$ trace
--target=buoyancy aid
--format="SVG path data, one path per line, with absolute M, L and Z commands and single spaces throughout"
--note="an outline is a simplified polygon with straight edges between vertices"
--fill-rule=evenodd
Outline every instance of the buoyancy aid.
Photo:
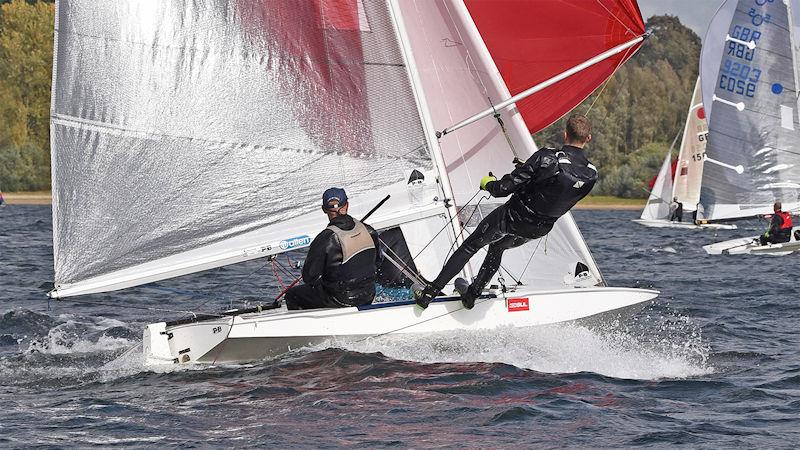
M 783 222 L 780 229 L 783 231 L 784 230 L 791 230 L 793 226 L 792 221 L 791 215 L 787 212 L 781 211 L 774 213 L 778 215 L 783 219 Z

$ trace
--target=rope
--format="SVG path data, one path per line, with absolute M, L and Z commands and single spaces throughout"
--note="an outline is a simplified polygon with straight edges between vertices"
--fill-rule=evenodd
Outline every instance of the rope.
M 463 209 L 467 207 L 481 192 L 480 188 L 456 213 L 456 217 L 451 217 L 448 221 L 434 236 L 413 258 L 412 256 L 412 261 L 417 259 L 423 251 L 429 247 L 430 245 L 441 233 L 443 231 L 450 226 L 452 221 L 456 219 Z
M 540 239 L 530 258 L 519 277 L 519 280 L 514 280 L 517 281 L 517 286 L 521 285 L 521 281 L 530 264 L 532 261 L 542 242 L 542 240 Z
M 472 218 L 479 209 L 480 203 L 488 197 L 483 196 L 485 197 L 481 197 L 475 205 L 473 211 L 464 223 L 464 226 L 461 227 L 461 230 L 456 237 L 454 241 L 451 245 L 449 249 L 445 259 L 448 259 L 455 250 L 456 248 L 456 244 L 459 238 L 461 238 L 466 230 L 466 224 L 468 224 Z
M 602 6 L 608 13 L 630 33 L 634 35 L 636 34 L 623 22 L 612 12 L 599 0 L 595 1 Z
M 622 58 L 619 61 L 615 68 L 610 75 L 603 85 L 603 86 L 597 94 L 591 104 L 587 110 L 585 115 L 589 116 L 588 115 L 593 108 L 595 104 L 599 99 L 602 95 L 612 79 L 622 65 L 626 60 L 628 56 L 632 49 L 630 46 L 626 51 Z M 614 101 L 618 97 L 621 91 L 621 90 L 615 94 Z M 604 115 L 603 121 L 608 116 L 609 112 L 608 110 L 605 117 Z
M 513 154 L 515 158 L 515 160 L 518 159 L 518 155 L 511 139 L 506 129 L 503 121 L 501 117 L 501 113 L 497 112 L 493 103 L 490 97 L 487 98 L 490 104 L 494 113 L 493 117 L 496 119 Z

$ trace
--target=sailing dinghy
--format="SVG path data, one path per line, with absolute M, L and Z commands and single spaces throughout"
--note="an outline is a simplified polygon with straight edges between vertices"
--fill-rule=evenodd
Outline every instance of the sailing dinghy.
M 59 0 L 57 9 L 52 111 L 53 203 L 55 287 L 49 296 L 61 298 L 121 289 L 304 248 L 327 223 L 319 208 L 319 194 L 332 185 L 347 188 L 351 214 L 358 218 L 388 194 L 390 199 L 367 221 L 378 230 L 400 230 L 419 274 L 432 279 L 451 250 L 498 202 L 475 191 L 479 180 L 489 170 L 511 172 L 513 157 L 526 158 L 536 150 L 531 135 L 578 105 L 638 49 L 646 32 L 635 0 L 562 1 L 406 0 L 132 1 Z M 350 308 L 288 311 L 265 296 L 263 306 L 150 324 L 144 330 L 144 356 L 149 364 L 253 361 L 334 337 L 365 339 L 369 336 L 532 326 L 635 312 L 659 294 L 651 290 L 608 287 L 570 214 L 561 218 L 548 236 L 506 253 L 500 273 L 472 310 L 465 310 L 457 297 L 439 297 L 424 312 L 408 300 Z M 470 277 L 482 262 L 476 257 L 461 276 Z
M 684 205 L 684 213 L 694 214 L 699 203 L 700 188 L 708 129 L 703 108 L 699 77 L 694 89 L 683 132 L 680 150 L 673 175 L 671 150 L 667 155 L 661 167 L 640 218 L 633 221 L 645 226 L 655 228 L 705 229 L 735 229 L 737 225 L 701 221 L 679 222 L 670 220 L 670 205 L 674 197 Z
M 798 58 L 796 18 L 800 4 L 797 0 L 767 1 L 727 0 L 720 7 L 709 26 L 701 54 L 701 80 L 709 127 L 709 134 L 700 200 L 704 208 L 704 219 L 711 221 L 742 219 L 772 214 L 773 202 L 782 202 L 784 211 L 800 212 L 800 123 L 798 119 Z M 760 245 L 756 235 L 703 246 L 709 254 L 753 254 L 786 255 L 800 249 L 795 233 L 800 227 L 794 227 L 790 243 Z

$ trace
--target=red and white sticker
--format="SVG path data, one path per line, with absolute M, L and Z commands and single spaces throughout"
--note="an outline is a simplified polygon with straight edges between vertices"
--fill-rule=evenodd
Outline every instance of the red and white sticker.
M 527 311 L 529 310 L 529 298 L 508 298 L 507 304 L 508 312 Z

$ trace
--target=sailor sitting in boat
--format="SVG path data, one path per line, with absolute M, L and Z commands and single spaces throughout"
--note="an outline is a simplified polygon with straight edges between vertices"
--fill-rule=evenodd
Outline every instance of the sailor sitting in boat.
M 787 212 L 783 212 L 781 202 L 776 202 L 773 207 L 774 213 L 771 220 L 769 230 L 759 237 L 760 245 L 766 245 L 769 243 L 782 243 L 789 242 L 791 238 L 792 222 L 791 215 Z
M 683 214 L 683 206 L 682 202 L 679 202 L 677 197 L 674 197 L 671 205 L 670 206 L 671 212 L 670 221 L 682 222 Z
M 547 148 L 540 149 L 512 172 L 497 180 L 491 174 L 480 181 L 480 188 L 486 190 L 494 197 L 504 197 L 513 194 L 507 203 L 495 209 L 480 222 L 475 230 L 454 253 L 435 280 L 414 293 L 418 305 L 425 309 L 444 287 L 466 264 L 479 249 L 488 245 L 487 255 L 473 283 L 461 293 L 462 303 L 470 310 L 485 286 L 499 269 L 504 251 L 541 237 L 550 232 L 558 218 L 568 212 L 576 203 L 590 192 L 598 177 L 597 170 L 586 158 L 582 149 L 591 139 L 591 124 L 585 116 L 573 115 L 568 119 L 564 133 L 565 145 L 559 150 Z
M 316 236 L 310 245 L 302 271 L 303 284 L 289 289 L 285 295 L 287 308 L 291 310 L 322 308 L 335 308 L 369 304 L 373 301 L 375 294 L 376 262 L 378 255 L 378 238 L 375 230 L 348 215 L 348 200 L 345 191 L 340 188 L 330 188 L 322 194 L 322 208 L 330 221 L 328 227 Z

